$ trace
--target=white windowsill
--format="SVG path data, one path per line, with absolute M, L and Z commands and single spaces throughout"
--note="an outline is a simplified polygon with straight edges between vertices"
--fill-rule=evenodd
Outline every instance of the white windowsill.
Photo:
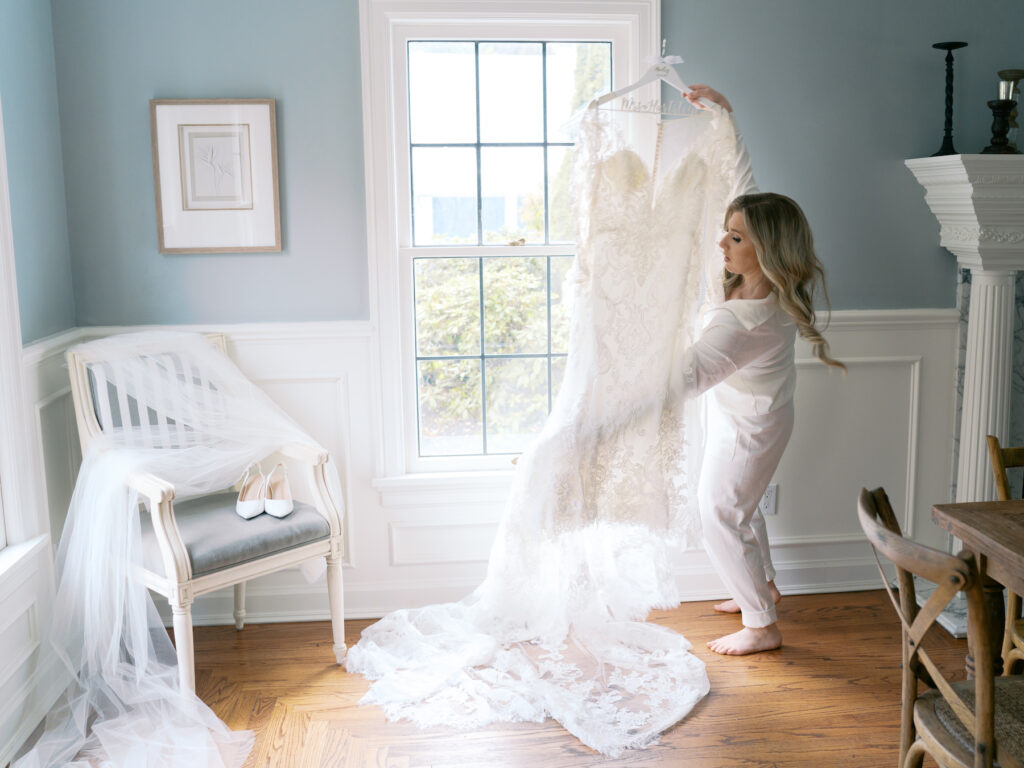
M 514 469 L 450 472 L 418 473 L 376 478 L 371 483 L 380 495 L 381 503 L 385 506 L 418 506 L 459 503 L 502 503 L 508 495 Z
M 47 546 L 49 542 L 49 535 L 43 534 L 28 541 L 9 545 L 0 551 L 0 599 L 7 595 L 10 590 L 24 581 L 27 577 L 23 567 L 41 549 Z

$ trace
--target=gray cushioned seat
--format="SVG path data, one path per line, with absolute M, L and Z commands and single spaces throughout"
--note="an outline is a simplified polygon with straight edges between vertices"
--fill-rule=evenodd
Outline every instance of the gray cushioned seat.
M 281 520 L 264 513 L 247 521 L 235 513 L 236 493 L 220 493 L 175 503 L 174 508 L 176 522 L 192 564 L 193 576 L 203 575 L 265 556 L 328 538 L 330 531 L 328 523 L 311 505 L 296 501 L 292 513 Z M 145 567 L 157 573 L 164 573 L 163 563 L 148 512 L 142 515 L 143 554 Z

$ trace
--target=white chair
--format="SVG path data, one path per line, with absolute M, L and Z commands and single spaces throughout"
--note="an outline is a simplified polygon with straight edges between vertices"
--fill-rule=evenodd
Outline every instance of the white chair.
M 328 455 L 325 449 L 299 444 L 282 445 L 278 450 L 296 470 L 304 473 L 311 500 L 307 503 L 296 499 L 294 512 L 281 520 L 265 514 L 245 521 L 235 513 L 236 492 L 227 490 L 174 504 L 175 490 L 172 484 L 152 474 L 135 475 L 129 481 L 148 507 L 149 516 L 142 514 L 143 562 L 140 577 L 145 586 L 167 598 L 172 610 L 175 643 L 182 689 L 195 690 L 194 652 L 191 607 L 196 596 L 234 585 L 234 620 L 239 631 L 245 624 L 245 581 L 325 556 L 335 656 L 339 665 L 345 657 L 342 566 L 343 540 L 342 521 L 327 484 L 325 469 Z M 177 427 L 174 419 L 119 393 L 112 381 L 100 386 L 89 367 L 102 366 L 103 360 L 82 357 L 84 353 L 73 349 L 66 353 L 73 400 L 82 451 L 106 428 L 137 423 L 141 412 L 163 433 L 173 435 Z M 190 368 L 191 362 L 177 355 L 173 363 L 188 376 L 201 377 L 201 372 Z M 206 337 L 225 354 L 226 341 L 223 335 Z M 156 349 L 148 354 L 178 355 Z

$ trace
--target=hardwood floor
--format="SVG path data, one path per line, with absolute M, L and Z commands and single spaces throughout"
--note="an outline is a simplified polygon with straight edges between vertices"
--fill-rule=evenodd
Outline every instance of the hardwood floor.
M 333 664 L 329 623 L 248 625 L 241 633 L 230 627 L 195 628 L 197 691 L 233 729 L 253 728 L 257 742 L 246 766 L 387 768 L 472 767 L 686 766 L 690 768 L 873 768 L 896 765 L 899 724 L 899 625 L 884 591 L 785 597 L 779 607 L 785 646 L 778 651 L 750 657 L 721 658 L 704 647 L 706 641 L 739 627 L 738 617 L 713 613 L 710 602 L 685 603 L 673 610 L 654 613 L 650 619 L 684 633 L 695 646 L 694 651 L 707 664 L 713 690 L 686 719 L 665 733 L 658 745 L 613 760 L 587 749 L 555 722 L 504 724 L 476 731 L 420 730 L 406 723 L 388 723 L 378 708 L 357 706 L 369 683 Z M 961 670 L 967 645 L 938 630 L 931 639 L 942 665 Z M 352 645 L 369 621 L 349 621 L 347 643 Z

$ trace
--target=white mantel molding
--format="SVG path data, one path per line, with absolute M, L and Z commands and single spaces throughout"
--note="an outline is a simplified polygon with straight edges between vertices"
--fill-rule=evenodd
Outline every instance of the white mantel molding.
M 957 471 L 957 501 L 974 501 L 994 498 L 994 487 L 985 440 L 986 434 L 994 434 L 1005 444 L 1009 430 L 1014 308 L 1015 272 L 1024 268 L 1024 155 L 953 155 L 907 160 L 906 164 L 926 191 L 925 199 L 941 227 L 940 243 L 957 257 L 958 265 L 972 270 L 972 290 L 968 321 L 960 447 Z
M 941 227 L 940 244 L 955 254 L 961 267 L 1003 271 L 1024 269 L 1024 155 L 958 155 L 906 160 L 906 164 L 926 191 L 925 199 Z

